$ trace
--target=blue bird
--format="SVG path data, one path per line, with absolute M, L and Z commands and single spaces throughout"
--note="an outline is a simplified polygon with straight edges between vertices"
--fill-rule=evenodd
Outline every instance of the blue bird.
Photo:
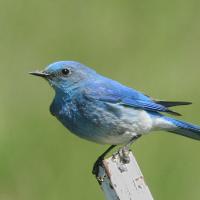
M 120 83 L 105 77 L 97 73 L 92 69 L 80 63 L 73 61 L 60 61 L 49 65 L 44 71 L 31 72 L 30 74 L 42 77 L 48 81 L 55 91 L 55 97 L 50 107 L 50 113 L 54 116 L 68 129 L 73 133 L 82 138 L 98 143 L 111 145 L 99 158 L 96 164 L 114 147 L 119 144 L 121 144 L 127 147 L 140 136 L 145 135 L 152 131 L 162 130 L 188 137 L 193 139 L 200 140 L 200 127 L 192 124 L 171 118 L 162 114 L 166 113 L 179 116 L 180 114 L 170 109 L 169 107 L 192 104 L 189 102 L 184 102 L 162 101 L 156 100 L 138 91 L 120 84 Z

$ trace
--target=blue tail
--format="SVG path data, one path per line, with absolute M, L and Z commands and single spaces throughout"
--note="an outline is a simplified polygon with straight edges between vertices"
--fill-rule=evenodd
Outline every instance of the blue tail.
M 200 140 L 200 126 L 195 125 L 182 121 L 167 117 L 163 117 L 175 125 L 176 127 L 171 130 L 168 131 L 171 132 L 188 137 L 193 139 Z

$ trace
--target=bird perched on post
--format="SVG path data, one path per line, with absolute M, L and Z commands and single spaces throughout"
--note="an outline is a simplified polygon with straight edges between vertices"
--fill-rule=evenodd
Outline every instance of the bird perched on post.
M 180 114 L 171 110 L 169 107 L 192 104 L 189 102 L 157 101 L 142 93 L 103 76 L 97 73 L 90 68 L 80 63 L 72 61 L 60 61 L 49 65 L 44 71 L 31 72 L 30 74 L 42 77 L 48 81 L 55 91 L 55 97 L 50 107 L 50 112 L 68 129 L 73 133 L 82 138 L 98 143 L 111 145 L 99 158 L 96 163 L 96 164 L 114 147 L 119 144 L 121 144 L 127 147 L 136 139 L 141 136 L 147 134 L 152 131 L 162 130 L 174 133 L 198 140 L 200 140 L 200 127 L 195 125 L 168 117 L 162 114 L 166 113 L 179 116 Z

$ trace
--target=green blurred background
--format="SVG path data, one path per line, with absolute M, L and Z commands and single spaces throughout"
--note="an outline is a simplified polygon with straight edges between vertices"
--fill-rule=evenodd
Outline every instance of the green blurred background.
M 93 163 L 97 157 L 106 147 L 82 140 L 71 134 L 49 113 L 48 109 L 54 95 L 53 90 L 42 80 L 32 77 L 27 74 L 31 70 L 44 68 L 49 63 L 59 60 L 75 60 L 91 66 L 99 72 L 105 75 L 160 99 L 194 101 L 193 106 L 175 109 L 184 114 L 183 119 L 200 125 L 200 92 L 199 88 L 200 60 L 200 0 L 176 0 L 126 1 L 64 0 L 53 1 L 25 0 L 0 0 L 0 87 L 1 91 L 0 104 L 0 200 L 63 200 L 68 199 L 99 200 L 103 199 L 103 195 L 95 179 L 91 174 L 91 170 Z M 146 180 L 155 198 L 164 200 L 173 199 L 179 200 L 200 199 L 200 143 L 196 141 L 168 133 L 161 132 L 146 136 L 135 143 L 132 147 L 143 172 Z

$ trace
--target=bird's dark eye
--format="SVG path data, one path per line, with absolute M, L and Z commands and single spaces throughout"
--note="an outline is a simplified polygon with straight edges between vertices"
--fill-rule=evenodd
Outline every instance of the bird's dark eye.
M 67 75 L 71 72 L 66 68 L 64 69 L 62 69 L 62 74 L 66 76 Z

